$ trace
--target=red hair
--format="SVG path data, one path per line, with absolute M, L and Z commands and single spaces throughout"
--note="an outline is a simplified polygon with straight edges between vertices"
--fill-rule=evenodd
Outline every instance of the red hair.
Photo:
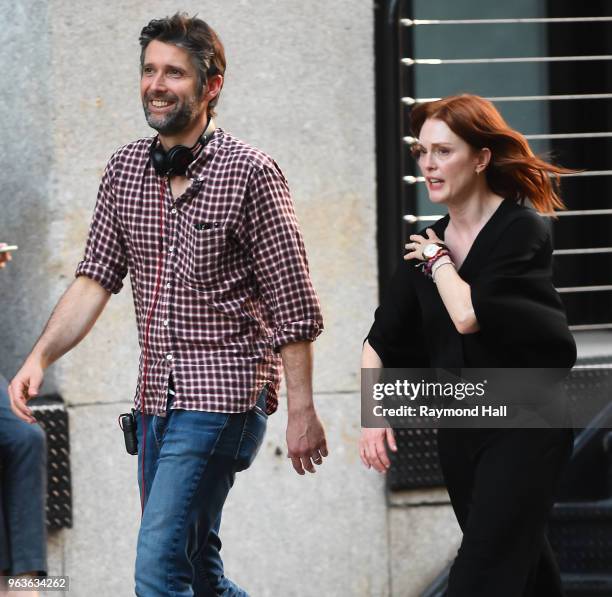
M 419 104 L 412 109 L 410 117 L 413 134 L 417 138 L 426 119 L 432 118 L 443 120 L 452 131 L 477 150 L 488 147 L 491 152 L 491 159 L 485 171 L 487 183 L 493 192 L 503 197 L 509 197 L 522 204 L 527 198 L 538 212 L 551 214 L 556 209 L 566 209 L 559 195 L 560 180 L 559 175 L 573 171 L 555 165 L 535 156 L 523 135 L 509 127 L 501 115 L 491 102 L 479 96 L 467 94 L 448 96 L 440 100 Z

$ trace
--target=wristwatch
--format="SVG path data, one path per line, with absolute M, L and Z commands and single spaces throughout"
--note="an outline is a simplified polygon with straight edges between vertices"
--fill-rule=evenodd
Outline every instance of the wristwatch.
M 436 256 L 439 251 L 446 249 L 444 245 L 436 243 L 430 243 L 425 245 L 422 252 L 425 259 L 429 260 Z

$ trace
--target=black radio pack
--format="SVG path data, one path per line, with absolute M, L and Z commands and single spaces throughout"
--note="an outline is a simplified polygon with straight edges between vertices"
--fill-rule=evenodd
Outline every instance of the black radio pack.
M 138 455 L 138 444 L 136 432 L 136 425 L 133 408 L 130 413 L 126 413 L 119 415 L 119 423 L 124 435 L 125 446 L 128 454 L 134 455 Z

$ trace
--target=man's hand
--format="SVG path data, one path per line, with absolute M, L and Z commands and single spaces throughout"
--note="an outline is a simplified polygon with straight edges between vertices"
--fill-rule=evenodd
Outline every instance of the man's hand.
M 312 473 L 316 472 L 314 464 L 321 465 L 328 453 L 324 428 L 316 413 L 314 406 L 296 412 L 289 412 L 287 431 L 286 435 L 288 450 L 288 456 L 292 461 L 293 466 L 298 474 L 304 475 L 306 470 Z
M 301 341 L 282 346 L 280 350 L 286 376 L 288 411 L 287 441 L 288 451 L 288 457 L 291 458 L 294 469 L 302 476 L 306 470 L 314 474 L 315 470 L 314 464 L 321 465 L 324 457 L 328 455 L 324 428 L 318 417 L 313 403 L 312 380 L 312 370 L 313 352 L 312 343 L 307 341 Z
M 36 419 L 33 417 L 32 412 L 27 406 L 27 400 L 38 395 L 39 390 L 42 383 L 44 374 L 42 366 L 36 362 L 34 358 L 29 358 L 22 367 L 13 379 L 8 388 L 12 412 L 19 418 L 28 423 L 35 423 Z
M 0 269 L 5 267 L 7 262 L 11 260 L 12 258 L 11 253 L 9 252 L 0 252 Z M 5 246 L 8 244 L 6 243 L 0 243 L 0 248 Z
M 385 472 L 390 466 L 390 462 L 385 444 L 385 440 L 391 450 L 396 452 L 397 448 L 394 433 L 392 428 L 363 428 L 359 444 L 361 460 L 368 469 L 372 467 L 379 472 Z

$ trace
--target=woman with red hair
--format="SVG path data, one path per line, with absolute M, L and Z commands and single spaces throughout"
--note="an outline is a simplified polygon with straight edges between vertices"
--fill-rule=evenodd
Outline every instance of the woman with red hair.
M 362 368 L 430 367 L 435 368 L 572 368 L 577 352 L 559 296 L 552 283 L 552 243 L 547 219 L 541 216 L 564 206 L 558 195 L 558 175 L 566 171 L 535 156 L 522 135 L 509 127 L 491 103 L 475 95 L 458 95 L 416 106 L 411 113 L 412 134 L 419 139 L 412 150 L 424 177 L 431 202 L 447 206 L 448 214 L 426 230 L 410 236 L 406 255 L 390 283 L 363 348 Z M 440 429 L 437 433 L 440 462 L 454 510 L 464 535 L 449 577 L 448 597 L 554 597 L 563 595 L 558 569 L 545 533 L 546 522 L 562 470 L 572 454 L 573 434 L 569 424 L 555 429 L 518 428 Z M 390 465 L 387 449 L 397 450 L 392 429 L 363 429 L 359 450 L 364 464 L 383 473 Z

